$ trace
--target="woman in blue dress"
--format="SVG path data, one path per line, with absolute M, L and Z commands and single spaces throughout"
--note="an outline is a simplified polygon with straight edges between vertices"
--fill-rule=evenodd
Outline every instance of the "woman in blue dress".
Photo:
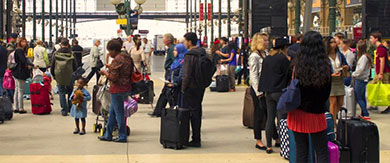
M 72 133 L 75 134 L 85 135 L 86 131 L 85 131 L 87 112 L 87 101 L 91 101 L 91 96 L 89 92 L 84 88 L 86 86 L 87 80 L 88 79 L 82 78 L 81 78 L 77 80 L 76 85 L 77 88 L 73 91 L 70 97 L 72 100 L 72 105 L 73 103 L 70 113 L 70 115 L 75 118 L 76 130 Z M 79 123 L 80 119 L 81 119 L 82 125 L 82 129 L 80 132 Z

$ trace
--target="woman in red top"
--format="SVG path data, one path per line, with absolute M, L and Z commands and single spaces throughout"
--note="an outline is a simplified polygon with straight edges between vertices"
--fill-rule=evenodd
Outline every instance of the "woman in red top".
M 296 144 L 297 162 L 308 162 L 309 134 L 311 135 L 313 145 L 319 163 L 325 163 L 329 162 L 329 155 L 327 143 L 327 132 L 326 134 L 327 124 L 324 113 L 326 112 L 325 103 L 329 97 L 331 89 L 331 68 L 329 59 L 325 51 L 324 45 L 322 41 L 322 36 L 317 32 L 311 31 L 304 34 L 300 47 L 300 51 L 294 59 L 293 64 L 295 68 L 295 78 L 299 80 L 299 85 L 301 92 L 301 104 L 296 110 L 289 112 L 287 120 L 288 128 L 294 132 Z
M 121 53 L 122 44 L 118 39 L 114 39 L 109 41 L 107 45 L 107 49 L 109 52 L 110 57 L 114 58 L 111 64 L 108 66 L 109 70 L 108 72 L 104 71 L 99 72 L 103 75 L 107 77 L 110 82 L 111 103 L 109 111 L 109 116 L 107 125 L 107 129 L 103 136 L 98 138 L 101 140 L 104 141 L 112 141 L 112 135 L 113 129 L 116 123 L 117 123 L 119 130 L 119 135 L 115 142 L 127 142 L 126 124 L 124 114 L 124 102 L 131 90 L 131 80 L 132 74 L 134 70 L 134 64 L 130 56 L 123 53 Z

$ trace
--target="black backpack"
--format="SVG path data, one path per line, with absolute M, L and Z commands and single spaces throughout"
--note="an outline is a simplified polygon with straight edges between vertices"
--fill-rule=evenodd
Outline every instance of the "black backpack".
M 212 82 L 212 78 L 214 74 L 216 71 L 216 67 L 210 58 L 205 54 L 201 54 L 197 59 L 196 61 L 195 76 L 196 77 L 195 79 L 199 87 L 204 88 L 208 87 Z

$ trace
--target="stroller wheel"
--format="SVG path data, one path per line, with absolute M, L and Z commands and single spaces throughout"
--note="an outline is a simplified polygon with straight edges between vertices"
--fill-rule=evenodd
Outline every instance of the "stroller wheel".
M 127 136 L 130 136 L 130 131 L 131 133 L 130 129 L 129 125 L 128 127 L 127 125 L 126 128 Z
M 97 130 L 97 125 L 95 124 L 93 124 L 93 129 L 94 133 L 97 133 L 98 129 Z
M 105 128 L 101 129 L 100 130 L 100 136 L 104 136 L 104 134 L 106 130 Z

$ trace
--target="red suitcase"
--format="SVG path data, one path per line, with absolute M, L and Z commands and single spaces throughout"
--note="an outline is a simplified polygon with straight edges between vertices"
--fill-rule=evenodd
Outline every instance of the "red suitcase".
M 44 84 L 40 83 L 34 83 L 30 84 L 31 99 L 32 109 L 32 113 L 35 114 L 50 114 L 52 110 L 51 105 L 49 91 L 50 93 L 50 85 L 48 81 L 45 81 Z

